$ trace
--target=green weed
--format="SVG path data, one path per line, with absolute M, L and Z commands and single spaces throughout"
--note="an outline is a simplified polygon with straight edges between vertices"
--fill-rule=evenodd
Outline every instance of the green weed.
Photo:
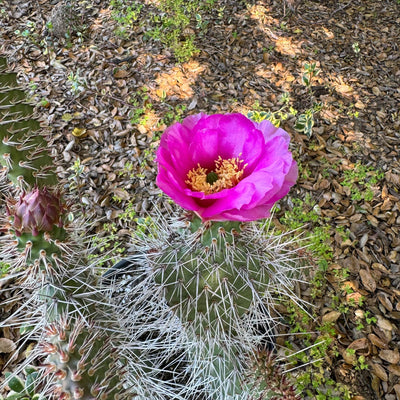
M 9 264 L 6 263 L 1 261 L 0 264 L 0 278 L 1 278 L 7 275 L 8 272 L 10 267 Z
M 350 196 L 353 201 L 359 201 L 361 200 L 370 201 L 373 199 L 374 195 L 373 187 L 377 185 L 384 177 L 384 173 L 380 171 L 376 171 L 372 166 L 366 166 L 358 162 L 353 168 L 348 170 L 344 171 L 344 177 L 341 182 L 341 186 L 349 188 Z
M 113 10 L 112 16 L 118 23 L 116 34 L 126 38 L 129 34 L 129 30 L 134 23 L 139 20 L 147 22 L 145 37 L 154 40 L 159 41 L 167 48 L 171 49 L 178 62 L 185 62 L 200 51 L 195 46 L 196 34 L 193 29 L 187 29 L 191 26 L 197 29 L 197 34 L 202 35 L 207 29 L 209 22 L 206 17 L 206 13 L 212 10 L 216 0 L 201 1 L 199 0 L 160 0 L 157 5 L 158 10 L 148 8 L 144 8 L 142 4 L 136 1 L 130 2 L 123 0 L 111 0 L 110 4 Z
M 290 363 L 290 367 L 295 371 L 292 375 L 298 391 L 304 397 L 306 395 L 313 399 L 336 400 L 349 400 L 353 397 L 350 389 L 346 386 L 337 382 L 331 378 L 332 373 L 329 366 L 325 361 L 327 356 L 337 357 L 339 354 L 336 344 L 336 337 L 337 333 L 332 323 L 325 323 L 315 328 L 320 334 L 316 337 L 310 334 L 310 327 L 315 324 L 315 320 L 307 312 L 297 305 L 293 304 L 286 305 L 289 315 L 289 319 L 288 323 L 292 326 L 291 332 L 301 336 L 303 351 L 297 352 L 291 350 L 292 346 L 290 342 L 285 342 L 288 349 L 286 353 Z M 362 364 L 362 360 L 360 360 L 360 369 Z
M 128 2 L 124 0 L 111 0 L 110 5 L 112 9 L 112 17 L 118 24 L 117 28 L 115 32 L 117 35 L 123 38 L 127 38 L 129 35 L 128 31 L 130 27 L 135 22 L 139 19 L 142 9 L 144 5 L 136 1 Z
M 45 396 L 35 393 L 39 391 L 40 374 L 35 367 L 29 366 L 24 368 L 24 373 L 26 378 L 22 379 L 17 376 L 13 376 L 11 372 L 6 372 L 5 376 L 7 380 L 7 384 L 11 390 L 8 394 L 5 400 L 46 400 Z M 0 394 L 0 400 L 3 400 L 3 398 Z

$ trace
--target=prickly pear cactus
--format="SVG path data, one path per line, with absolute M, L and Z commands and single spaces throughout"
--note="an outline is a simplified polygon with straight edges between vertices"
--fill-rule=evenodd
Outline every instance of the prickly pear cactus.
M 54 254 L 61 255 L 61 243 L 67 239 L 67 233 L 64 228 L 67 210 L 66 204 L 63 201 L 59 192 L 53 192 L 45 187 L 43 189 L 35 188 L 29 192 L 23 192 L 18 199 L 10 198 L 7 203 L 7 214 L 9 218 L 9 230 L 11 234 L 15 236 L 16 251 L 20 253 L 26 263 Z
M 121 386 L 121 377 L 124 373 L 123 367 L 118 360 L 120 356 L 112 344 L 108 335 L 93 327 L 87 327 L 85 321 L 79 319 L 71 321 L 67 318 L 62 318 L 56 323 L 48 325 L 46 329 L 47 341 L 41 342 L 40 346 L 43 354 L 47 354 L 47 371 L 53 374 L 59 379 L 53 393 L 61 399 L 82 399 L 86 400 L 99 399 L 122 399 L 130 394 Z

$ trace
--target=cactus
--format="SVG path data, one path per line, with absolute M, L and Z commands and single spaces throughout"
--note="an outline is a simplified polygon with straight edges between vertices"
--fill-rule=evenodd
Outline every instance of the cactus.
M 3 216 L 2 231 L 7 233 L 0 238 L 0 253 L 19 279 L 20 288 L 27 288 L 32 292 L 30 300 L 19 308 L 16 313 L 0 324 L 4 326 L 29 327 L 29 337 L 39 342 L 27 361 L 32 363 L 46 356 L 39 380 L 43 389 L 41 394 L 48 400 L 62 399 L 103 400 L 129 400 L 133 397 L 143 399 L 184 399 L 188 390 L 177 380 L 183 373 L 172 371 L 173 379 L 167 383 L 160 382 L 160 376 L 169 372 L 169 353 L 161 350 L 176 347 L 178 324 L 167 330 L 172 335 L 154 337 L 154 321 L 148 317 L 165 313 L 158 311 L 166 306 L 159 304 L 151 310 L 152 304 L 147 306 L 148 313 L 143 313 L 143 305 L 137 310 L 130 308 L 126 313 L 126 307 L 113 298 L 114 285 L 106 285 L 101 280 L 95 265 L 88 265 L 87 256 L 91 250 L 82 238 L 84 226 L 78 221 L 70 223 L 67 217 L 70 210 L 57 187 L 57 178 L 53 166 L 53 161 L 47 149 L 47 143 L 39 124 L 35 119 L 32 106 L 25 103 L 25 93 L 18 87 L 16 74 L 8 72 L 5 59 L 0 57 L 0 161 L 3 165 L 2 176 L 5 182 L 4 188 L 7 195 L 7 215 Z M 193 384 L 188 391 L 193 392 Z
M 25 94 L 18 86 L 16 74 L 8 72 L 6 60 L 0 57 L 0 162 L 2 166 L 2 177 L 5 181 L 4 191 L 8 193 L 7 214 L 2 230 L 7 232 L 1 239 L 1 253 L 3 258 L 20 277 L 19 286 L 31 288 L 33 298 L 2 324 L 14 326 L 32 325 L 33 329 L 31 335 L 40 343 L 31 358 L 47 356 L 47 372 L 41 376 L 48 382 L 43 387 L 46 398 L 57 399 L 113 400 L 127 397 L 133 390 L 124 388 L 125 380 L 120 359 L 124 355 L 116 351 L 116 345 L 121 344 L 118 317 L 111 304 L 107 304 L 102 291 L 97 289 L 97 278 L 87 264 L 84 247 L 78 245 L 73 238 L 77 236 L 76 227 L 65 227 L 67 208 L 60 191 L 56 189 L 57 180 L 53 160 L 47 150 L 47 142 L 35 117 L 32 106 L 26 103 Z
M 204 383 L 212 400 L 266 399 L 268 395 L 261 385 L 248 385 L 243 379 L 248 368 L 247 361 L 261 344 L 272 342 L 279 316 L 275 309 L 275 303 L 285 296 L 300 303 L 294 291 L 302 264 L 297 256 L 298 238 L 290 239 L 284 235 L 275 235 L 270 229 L 270 219 L 262 226 L 254 221 L 269 216 L 274 203 L 287 194 L 297 179 L 297 166 L 289 149 L 290 138 L 287 132 L 274 126 L 269 121 L 255 122 L 240 114 L 210 115 L 198 113 L 172 125 L 163 133 L 157 153 L 158 170 L 157 183 L 162 190 L 181 206 L 193 213 L 183 218 L 172 218 L 168 221 L 156 220 L 152 238 L 138 238 L 134 251 L 141 254 L 145 261 L 140 283 L 147 291 L 168 304 L 175 318 L 179 319 L 189 339 L 188 352 L 194 372 Z
M 41 377 L 45 383 L 43 393 L 48 399 L 110 400 L 140 398 L 183 400 L 204 397 L 214 400 L 244 400 L 269 398 L 268 390 L 258 381 L 249 384 L 244 378 L 258 346 L 273 341 L 274 330 L 280 319 L 274 304 L 285 295 L 300 303 L 293 290 L 302 264 L 297 257 L 298 238 L 290 239 L 271 233 L 268 219 L 263 226 L 253 222 L 243 223 L 237 221 L 251 221 L 269 212 L 274 202 L 287 193 L 297 177 L 297 167 L 287 149 L 288 135 L 263 123 L 255 125 L 239 116 L 207 118 L 203 115 L 193 116 L 179 128 L 169 129 L 170 138 L 163 140 L 159 159 L 174 164 L 172 169 L 165 164 L 161 181 L 170 194 L 180 187 L 179 201 L 201 216 L 203 220 L 191 214 L 186 218 L 158 219 L 153 233 L 138 236 L 134 245 L 135 293 L 112 298 L 119 285 L 104 286 L 87 261 L 87 247 L 79 245 L 77 225 L 67 223 L 67 207 L 57 186 L 57 178 L 46 142 L 31 106 L 25 102 L 25 95 L 18 86 L 15 74 L 7 72 L 5 59 L 0 57 L 0 161 L 8 192 L 7 217 L 2 230 L 8 232 L 0 239 L 1 253 L 21 277 L 21 284 L 32 288 L 32 300 L 2 324 L 14 325 L 18 317 L 21 325 L 35 325 L 32 334 L 39 344 L 29 361 L 45 354 L 46 360 Z M 187 142 L 187 132 L 198 123 L 203 133 L 208 120 L 214 123 L 213 136 L 218 129 L 239 126 L 235 139 L 243 145 L 248 156 L 256 157 L 259 167 L 243 161 L 242 153 L 217 158 L 219 163 L 206 162 L 207 166 L 192 167 L 185 178 L 175 164 L 179 157 L 169 157 L 175 148 L 177 138 Z M 259 155 L 248 143 L 248 139 L 263 147 Z M 250 176 L 254 180 L 240 190 L 235 189 Z M 261 182 L 257 195 L 249 196 L 249 188 L 254 188 Z M 169 374 L 171 378 L 162 384 L 162 376 Z M 237 133 L 244 132 L 248 137 L 245 141 Z M 208 207 L 216 198 L 218 207 Z M 237 197 L 231 202 L 229 191 Z M 198 145 L 207 147 L 202 138 Z
M 40 123 L 35 119 L 33 106 L 27 103 L 24 91 L 19 88 L 16 74 L 7 71 L 6 58 L 0 57 L 0 155 L 0 163 L 2 166 L 2 177 L 8 180 L 15 186 L 19 187 L 48 186 L 54 186 L 57 182 L 57 178 L 54 172 L 54 167 L 53 160 L 48 153 L 46 140 L 41 133 Z
M 275 303 L 286 296 L 301 304 L 294 291 L 294 287 L 299 277 L 302 262 L 297 255 L 297 246 L 301 239 L 297 237 L 290 240 L 281 235 L 273 235 L 269 219 L 262 227 L 254 223 L 244 224 L 232 221 L 203 223 L 195 216 L 189 220 L 178 217 L 167 219 L 157 218 L 152 235 L 137 237 L 132 250 L 145 260 L 142 268 L 137 270 L 139 284 L 136 293 L 142 304 L 166 301 L 173 312 L 172 316 L 179 319 L 188 338 L 186 344 L 194 375 L 204 382 L 208 382 L 207 389 L 212 399 L 235 399 L 268 398 L 259 396 L 264 392 L 264 388 L 257 389 L 257 385 L 247 385 L 242 381 L 247 369 L 248 359 L 259 345 L 273 342 L 274 330 L 279 321 L 279 315 L 274 310 Z M 147 292 L 148 300 L 144 300 Z

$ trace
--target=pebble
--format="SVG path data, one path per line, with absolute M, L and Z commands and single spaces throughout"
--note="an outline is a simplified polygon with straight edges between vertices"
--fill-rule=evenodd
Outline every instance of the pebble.
M 72 157 L 71 156 L 69 152 L 65 151 L 61 154 L 63 154 L 64 161 L 68 163 L 69 162 L 70 162 Z

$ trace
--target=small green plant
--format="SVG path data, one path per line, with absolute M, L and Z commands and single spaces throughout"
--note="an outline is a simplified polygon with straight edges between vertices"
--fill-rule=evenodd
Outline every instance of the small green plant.
M 304 133 L 309 139 L 312 135 L 312 133 L 315 122 L 314 117 L 314 115 L 320 111 L 321 111 L 322 107 L 322 103 L 314 103 L 312 107 L 311 108 L 306 110 L 302 115 L 301 113 L 297 119 L 295 126 L 295 130 L 301 133 Z
M 360 53 L 360 49 L 359 44 L 358 42 L 354 42 L 352 45 L 352 48 L 355 54 L 358 55 Z
M 203 35 L 207 29 L 209 23 L 206 17 L 206 13 L 212 9 L 215 2 L 214 0 L 205 1 L 195 0 L 160 0 L 157 4 L 158 11 L 154 7 L 144 8 L 142 3 L 136 1 L 130 2 L 126 2 L 122 0 L 112 0 L 110 4 L 113 10 L 112 17 L 119 23 L 115 33 L 123 37 L 128 37 L 130 27 L 140 19 L 140 24 L 144 25 L 146 20 L 146 37 L 160 42 L 166 47 L 172 50 L 176 59 L 180 62 L 185 62 L 199 51 L 195 45 L 196 34 L 193 29 L 188 29 L 192 23 L 198 34 Z
M 288 120 L 289 114 L 294 116 L 298 113 L 294 108 L 290 106 L 290 100 L 289 93 L 286 92 L 280 97 L 279 102 L 282 106 L 276 111 L 264 111 L 257 100 L 253 105 L 252 110 L 247 113 L 247 117 L 257 122 L 260 122 L 264 120 L 268 120 L 273 123 L 276 127 L 280 126 L 282 121 Z
M 124 165 L 124 166 L 123 170 L 118 171 L 118 175 L 121 176 L 125 176 L 131 179 L 135 177 L 135 168 L 133 163 L 129 161 L 127 161 Z
M 72 191 L 78 190 L 82 187 L 83 183 L 83 176 L 85 168 L 85 167 L 81 162 L 79 156 L 74 162 L 72 166 L 67 169 L 72 172 L 68 178 L 69 184 L 69 190 Z
M 304 66 L 304 71 L 302 77 L 302 83 L 306 86 L 312 96 L 313 93 L 312 91 L 312 87 L 313 79 L 320 73 L 320 69 L 317 66 L 315 62 L 313 63 L 305 63 Z
M 350 196 L 353 201 L 358 201 L 363 199 L 366 201 L 371 201 L 374 196 L 374 192 L 372 188 L 380 181 L 384 178 L 384 173 L 380 171 L 376 171 L 372 166 L 366 166 L 358 162 L 354 166 L 354 168 L 344 171 L 344 177 L 341 183 L 342 186 L 349 188 Z
M 143 5 L 136 1 L 128 2 L 121 0 L 111 0 L 110 5 L 112 9 L 112 17 L 118 24 L 115 33 L 119 36 L 126 39 L 129 35 L 128 31 L 130 27 L 137 21 L 141 13 Z
M 334 357 L 339 355 L 336 345 L 336 337 L 337 333 L 332 323 L 325 323 L 320 326 L 314 327 L 316 320 L 297 305 L 295 304 L 285 304 L 289 313 L 289 324 L 293 327 L 291 331 L 301 337 L 303 350 L 296 352 L 292 351 L 290 342 L 286 342 L 287 352 L 290 362 L 290 368 L 287 369 L 296 371 L 293 375 L 298 392 L 304 397 L 306 395 L 313 399 L 336 400 L 350 400 L 352 396 L 350 389 L 331 378 L 332 373 L 330 368 L 325 362 L 327 354 L 332 354 Z M 310 333 L 310 327 L 321 333 L 315 340 Z M 297 369 L 298 364 L 303 368 Z
M 5 373 L 5 376 L 8 381 L 8 386 L 11 390 L 6 397 L 6 400 L 47 400 L 43 395 L 37 394 L 38 390 L 39 377 L 39 373 L 36 368 L 31 366 L 28 366 L 24 368 L 25 380 L 22 379 L 8 372 Z M 0 400 L 3 400 L 3 398 L 0 394 Z
M 84 78 L 82 78 L 79 74 L 79 70 L 75 73 L 71 72 L 68 76 L 68 82 L 71 88 L 72 92 L 75 96 L 79 94 L 83 91 L 86 84 Z
M 293 206 L 291 210 L 285 212 L 283 216 L 279 220 L 281 224 L 287 228 L 287 230 L 295 230 L 308 225 L 312 226 L 312 233 L 306 233 L 306 243 L 308 244 L 310 251 L 314 253 L 320 259 L 318 262 L 322 268 L 332 257 L 332 249 L 330 243 L 330 229 L 329 225 L 326 225 L 324 220 L 320 215 L 320 211 L 318 206 L 308 193 L 303 200 L 296 198 L 293 199 Z
M 159 125 L 169 125 L 175 122 L 181 122 L 182 120 L 187 107 L 185 104 L 178 104 L 174 106 L 164 103 L 168 106 L 169 110 L 165 112 L 162 118 L 159 123 Z
M 14 31 L 14 34 L 18 37 L 22 38 L 25 41 L 40 47 L 45 47 L 45 41 L 39 33 L 37 29 L 36 23 L 32 21 L 27 21 L 25 27 L 26 28 L 22 30 L 18 29 Z
M 365 318 L 366 321 L 368 325 L 375 324 L 377 321 L 376 317 L 372 316 L 373 317 L 369 317 L 370 313 L 371 312 L 367 310 L 364 314 Z
M 364 355 L 360 355 L 357 359 L 357 363 L 355 367 L 356 370 L 365 370 L 369 369 L 369 365 L 366 363 L 366 359 Z
M 4 277 L 8 272 L 10 267 L 9 264 L 6 263 L 2 261 L 0 263 L 0 278 Z

